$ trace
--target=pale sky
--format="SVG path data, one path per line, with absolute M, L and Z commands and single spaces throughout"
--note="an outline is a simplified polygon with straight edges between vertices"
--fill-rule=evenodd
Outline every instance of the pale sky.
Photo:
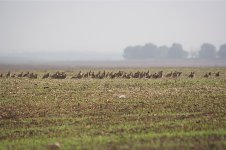
M 156 44 L 159 46 L 164 45 L 171 46 L 173 42 L 181 43 L 187 51 L 192 50 L 197 50 L 203 42 L 208 42 L 213 44 L 218 47 L 222 44 L 226 43 L 226 0 L 143 0 L 80 0 L 66 1 L 60 0 L 56 1 L 50 0 L 29 1 L 13 0 L 4 1 L 0 0 L 0 52 L 11 51 L 20 51 L 39 52 L 54 51 L 93 52 L 115 54 L 122 54 L 124 48 L 130 45 L 142 45 L 149 42 Z

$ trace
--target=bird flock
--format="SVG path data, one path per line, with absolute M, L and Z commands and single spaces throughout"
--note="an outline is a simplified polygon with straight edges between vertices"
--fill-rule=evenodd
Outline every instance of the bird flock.
M 124 71 L 113 72 L 106 72 L 105 70 L 103 71 L 98 71 L 96 74 L 94 71 L 84 72 L 80 71 L 76 74 L 71 77 L 71 79 L 82 79 L 86 78 L 101 79 L 107 78 L 111 79 L 120 78 L 128 79 L 135 78 L 141 79 L 143 78 L 147 79 L 151 79 L 164 78 L 162 77 L 169 78 L 177 78 L 181 76 L 182 74 L 182 72 L 180 72 L 176 71 L 164 74 L 163 71 L 161 71 L 154 73 L 150 73 L 150 71 L 145 72 L 143 71 L 138 71 L 134 73 L 132 72 L 128 73 Z M 38 78 L 38 74 L 36 73 L 28 72 L 24 73 L 22 72 L 18 74 L 9 72 L 4 73 L 0 73 L 0 78 L 25 78 L 36 79 Z M 65 72 L 61 72 L 57 71 L 57 72 L 52 74 L 48 73 L 46 73 L 40 78 L 45 79 L 49 78 L 54 79 L 63 79 L 67 78 L 67 76 Z M 220 72 L 214 72 L 216 73 L 209 72 L 207 73 L 206 73 L 201 77 L 207 78 L 211 76 L 219 77 L 220 76 Z M 195 76 L 195 72 L 192 72 L 188 75 L 186 76 L 189 78 L 194 78 Z

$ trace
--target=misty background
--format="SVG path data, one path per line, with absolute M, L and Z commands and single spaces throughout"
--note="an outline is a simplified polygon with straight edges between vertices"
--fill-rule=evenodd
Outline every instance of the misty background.
M 221 63 L 225 59 L 226 27 L 226 0 L 220 0 L 154 0 L 74 0 L 66 1 L 60 0 L 56 1 L 50 0 L 10 0 L 6 1 L 0 0 L 0 63 L 17 63 L 63 61 L 118 61 L 138 59 L 193 59 L 211 59 L 213 62 L 220 59 Z

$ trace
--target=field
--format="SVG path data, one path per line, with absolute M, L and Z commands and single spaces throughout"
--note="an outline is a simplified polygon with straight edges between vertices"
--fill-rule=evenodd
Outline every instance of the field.
M 177 78 L 139 79 L 124 79 L 120 78 L 110 79 L 70 79 L 74 74 L 79 72 L 79 69 L 71 70 L 64 70 L 67 75 L 67 79 L 41 79 L 41 76 L 47 72 L 53 73 L 57 70 L 48 70 L 48 71 L 36 70 L 32 71 L 38 74 L 38 79 L 20 78 L 8 78 L 4 77 L 0 78 L 0 149 L 7 149 L 11 150 L 24 149 L 95 149 L 99 150 L 104 149 L 124 149 L 122 150 L 138 149 L 142 150 L 149 149 L 195 149 L 199 150 L 214 149 L 226 149 L 226 68 L 207 67 L 205 68 L 149 68 L 137 69 L 125 68 L 120 70 L 128 72 L 144 71 L 148 70 L 153 73 L 162 70 L 164 74 L 177 70 L 182 72 L 181 76 Z M 195 78 L 187 78 L 191 71 L 195 72 Z M 207 72 L 212 72 L 211 76 L 207 78 L 202 77 Z M 105 70 L 115 72 L 121 69 L 114 68 Z M 219 71 L 221 76 L 215 78 L 214 74 Z M 92 69 L 96 72 L 104 69 Z M 85 68 L 81 71 L 90 71 Z M 15 73 L 20 73 L 20 70 Z

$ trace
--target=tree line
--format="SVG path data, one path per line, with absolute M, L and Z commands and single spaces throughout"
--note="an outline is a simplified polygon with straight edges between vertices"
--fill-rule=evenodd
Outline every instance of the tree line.
M 155 58 L 162 59 L 167 59 L 165 58 L 172 59 L 185 59 L 190 57 L 191 58 L 210 59 L 226 59 L 226 44 L 221 45 L 218 50 L 213 44 L 207 43 L 202 44 L 198 52 L 194 54 L 192 53 L 190 53 L 184 50 L 182 45 L 178 43 L 173 43 L 171 47 L 163 46 L 159 46 L 159 47 L 154 44 L 150 43 L 148 43 L 142 46 L 140 45 L 134 46 L 129 46 L 124 49 L 124 52 L 123 57 L 126 59 L 157 59 Z

